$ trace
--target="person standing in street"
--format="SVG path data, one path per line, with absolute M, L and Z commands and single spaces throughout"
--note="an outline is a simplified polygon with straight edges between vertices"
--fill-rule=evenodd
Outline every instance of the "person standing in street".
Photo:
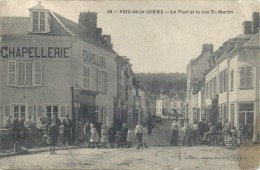
M 114 148 L 114 144 L 115 140 L 116 130 L 113 124 L 113 122 L 110 123 L 110 128 L 108 129 L 109 141 L 110 145 L 111 143 L 111 148 Z
M 64 128 L 63 133 L 63 144 L 71 145 L 70 137 L 71 135 L 72 122 L 69 118 L 69 115 L 66 115 L 66 119 L 63 120 L 63 124 Z
M 148 140 L 148 128 L 147 124 L 144 124 L 143 127 L 143 133 L 142 142 L 145 148 L 148 148 L 147 144 Z
M 140 120 L 136 126 L 135 131 L 135 133 L 137 137 L 138 143 L 138 147 L 135 149 L 139 149 L 142 148 L 143 149 L 142 143 L 143 131 L 143 125 L 142 127 Z
M 86 119 L 84 124 L 84 128 L 83 129 L 85 138 L 88 148 L 90 148 L 90 138 L 91 134 L 90 131 L 91 127 L 90 129 L 90 123 L 88 119 Z
M 101 141 L 100 139 L 102 146 L 103 144 L 104 148 L 107 148 L 106 144 L 109 142 L 108 132 L 108 128 L 107 125 L 103 125 L 102 129 L 101 130 Z
M 121 146 L 123 147 L 127 147 L 127 135 L 128 131 L 127 124 L 125 123 L 123 123 L 122 128 L 120 132 L 121 140 Z
M 174 143 L 174 146 L 177 146 L 178 138 L 179 124 L 176 117 L 175 119 L 174 117 L 174 120 L 172 124 L 172 136 L 171 145 L 172 147 Z
M 27 134 L 25 126 L 25 117 L 23 116 L 21 116 L 21 120 L 20 120 L 18 125 L 19 129 L 19 134 L 20 138 L 26 140 L 27 136 Z
M 188 143 L 188 145 L 191 146 L 191 141 L 190 137 L 191 133 L 191 127 L 189 123 L 189 122 L 188 118 L 186 121 L 185 119 L 184 128 L 184 136 L 183 141 L 183 145 L 184 147 L 187 141 Z
M 225 138 L 229 136 L 230 136 L 231 132 L 231 124 L 228 120 L 227 118 L 225 121 L 225 124 L 223 130 L 223 134 Z
M 20 137 L 19 126 L 19 120 L 17 116 L 15 118 L 14 116 L 13 127 L 13 138 L 14 142 L 15 142 L 19 141 Z
M 99 147 L 98 142 L 99 144 L 100 138 L 98 132 L 96 129 L 94 124 L 90 124 L 91 130 L 90 129 L 91 134 L 90 139 L 90 143 L 92 144 L 92 148 L 94 148 L 95 143 L 99 149 Z
M 57 146 L 57 142 L 59 134 L 59 126 L 57 125 L 57 121 L 55 120 L 53 120 L 51 125 L 49 127 L 48 136 L 49 134 L 50 146 L 50 155 L 54 154 L 58 154 L 55 151 L 55 146 Z

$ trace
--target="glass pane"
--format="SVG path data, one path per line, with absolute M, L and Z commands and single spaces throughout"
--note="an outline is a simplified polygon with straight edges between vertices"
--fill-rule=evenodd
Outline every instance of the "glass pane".
M 244 78 L 240 78 L 240 87 L 245 87 L 246 85 L 246 79 Z
M 47 113 L 47 117 L 48 121 L 51 121 L 49 119 L 53 118 L 52 117 L 52 114 L 51 113 Z
M 58 113 L 53 113 L 53 117 L 54 116 L 58 117 Z
M 19 68 L 20 70 L 24 70 L 25 68 L 25 63 L 19 63 Z
M 21 106 L 21 112 L 25 112 L 25 106 Z
M 253 67 L 249 66 L 247 68 L 246 74 L 247 76 L 251 76 L 252 74 L 252 68 Z
M 45 25 L 40 25 L 40 31 L 45 31 Z
M 241 67 L 240 70 L 240 75 L 241 77 L 246 75 L 245 72 L 245 67 Z
M 38 25 L 33 25 L 33 31 L 38 31 Z
M 47 106 L 47 112 L 51 112 L 51 106 Z
M 25 113 L 21 113 L 21 115 L 20 116 L 25 118 Z
M 242 125 L 240 124 L 245 124 L 245 113 L 240 113 L 239 116 L 239 124 Z
M 19 113 L 15 112 L 17 113 L 14 113 L 14 118 L 17 118 L 15 117 L 19 118 Z
M 19 106 L 14 106 L 14 112 L 19 112 Z
M 45 12 L 40 12 L 40 19 L 46 18 L 45 17 Z
M 32 85 L 32 78 L 26 78 L 26 85 Z
M 251 77 L 247 77 L 246 80 L 246 86 L 248 87 L 252 87 L 252 81 Z
M 53 112 L 58 112 L 58 107 L 57 106 L 53 106 Z
M 239 107 L 239 111 L 254 111 L 254 104 L 252 103 L 248 104 L 240 104 Z

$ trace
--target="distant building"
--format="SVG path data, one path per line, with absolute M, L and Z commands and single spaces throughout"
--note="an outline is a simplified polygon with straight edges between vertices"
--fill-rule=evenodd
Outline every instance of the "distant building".
M 171 100 L 171 109 L 170 111 L 172 116 L 178 116 L 183 117 L 184 109 L 184 101 L 181 100 L 178 95 L 175 95 Z
M 159 96 L 157 100 L 156 98 L 156 115 L 159 116 L 165 116 L 170 114 L 171 112 L 171 98 L 170 100 L 169 96 L 165 95 L 161 95 L 160 98 Z

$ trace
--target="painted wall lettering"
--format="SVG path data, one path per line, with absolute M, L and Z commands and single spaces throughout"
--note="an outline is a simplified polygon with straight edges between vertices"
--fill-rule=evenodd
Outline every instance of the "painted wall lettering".
M 3 46 L 5 47 L 0 47 L 0 56 L 5 59 L 16 58 L 69 58 L 70 56 L 70 48 L 64 47 L 17 47 Z
M 88 62 L 104 67 L 106 67 L 106 58 L 99 56 L 86 50 L 83 50 L 83 58 L 84 62 Z

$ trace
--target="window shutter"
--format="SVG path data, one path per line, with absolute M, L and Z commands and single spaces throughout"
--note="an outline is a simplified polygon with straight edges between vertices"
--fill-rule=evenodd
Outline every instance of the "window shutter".
M 10 114 L 11 116 L 11 106 L 9 105 L 4 105 L 4 106 L 3 110 L 4 108 L 3 114 L 4 112 L 3 119 L 3 124 L 4 126 L 6 121 L 8 118 Z
M 42 62 L 40 61 L 34 61 L 34 85 L 37 86 L 42 86 Z
M 31 116 L 31 121 L 32 119 L 34 123 L 35 121 L 35 117 L 34 110 L 34 106 L 33 105 L 29 105 L 28 108 L 27 112 L 28 110 L 28 117 Z
M 8 85 L 11 86 L 15 86 L 16 84 L 16 61 L 14 60 L 8 60 L 8 79 L 7 77 L 8 81 Z

